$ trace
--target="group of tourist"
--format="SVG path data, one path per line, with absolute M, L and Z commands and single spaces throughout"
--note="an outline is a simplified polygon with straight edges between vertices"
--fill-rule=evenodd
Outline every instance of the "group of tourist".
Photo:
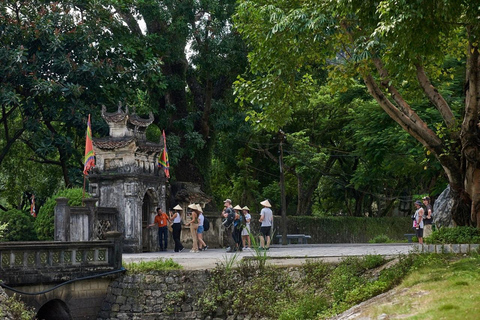
M 224 209 L 222 213 L 224 233 L 224 244 L 227 248 L 227 252 L 233 252 L 247 250 L 251 250 L 251 231 L 250 226 L 251 220 L 250 209 L 246 206 L 242 207 L 237 204 L 234 208 L 230 199 L 224 200 Z M 170 227 L 175 245 L 174 252 L 180 252 L 184 250 L 180 237 L 182 226 L 182 207 L 178 205 L 173 208 L 168 215 L 158 207 L 154 222 L 147 227 L 158 226 L 158 235 L 159 251 L 167 251 L 168 239 L 168 232 Z M 184 224 L 190 228 L 192 240 L 192 248 L 190 252 L 199 252 L 209 249 L 203 238 L 205 217 L 204 217 L 202 207 L 198 204 L 190 204 L 187 208 L 191 210 L 189 222 Z M 271 204 L 267 199 L 259 203 L 264 207 L 261 211 L 259 222 L 261 223 L 260 234 L 260 249 L 269 250 L 271 239 L 271 229 L 273 222 L 273 213 L 271 209 Z
M 251 250 L 251 233 L 250 224 L 251 220 L 250 209 L 246 206 L 242 208 L 242 207 L 238 205 L 233 208 L 231 199 L 226 199 L 224 202 L 224 209 L 220 215 L 223 219 L 224 235 L 224 245 L 227 246 L 227 252 L 233 252 L 247 250 Z M 271 237 L 271 229 L 273 222 L 273 215 L 270 202 L 267 199 L 259 203 L 263 206 L 260 215 L 259 223 L 261 221 L 260 238 L 260 249 L 268 250 L 270 245 Z
M 413 227 L 415 230 L 415 234 L 418 239 L 419 244 L 423 244 L 423 237 L 427 237 L 431 234 L 432 230 L 433 218 L 432 213 L 433 215 L 433 209 L 430 203 L 430 197 L 427 196 L 422 198 L 423 202 L 419 200 L 415 201 L 416 211 L 412 217 L 413 223 Z

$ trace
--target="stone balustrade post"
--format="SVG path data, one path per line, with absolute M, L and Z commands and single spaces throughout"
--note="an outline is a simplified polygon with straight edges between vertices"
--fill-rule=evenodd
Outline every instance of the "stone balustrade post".
M 94 231 L 94 228 L 98 218 L 96 214 L 95 205 L 98 200 L 98 198 L 87 198 L 83 200 L 86 208 L 88 209 L 88 229 L 89 241 L 93 240 L 97 240 L 94 238 L 97 236 Z
M 60 197 L 56 199 L 57 204 L 54 210 L 54 230 L 55 228 L 54 237 L 54 241 L 70 241 L 70 208 L 68 205 L 68 198 Z
M 107 240 L 113 241 L 114 245 L 114 247 L 113 251 L 109 256 L 109 264 L 114 266 L 114 269 L 120 269 L 122 266 L 123 241 L 123 235 L 121 232 L 117 231 L 109 231 L 105 233 L 105 235 Z

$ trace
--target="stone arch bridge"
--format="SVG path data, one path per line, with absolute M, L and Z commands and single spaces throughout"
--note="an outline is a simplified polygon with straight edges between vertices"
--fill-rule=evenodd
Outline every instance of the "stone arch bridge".
M 65 242 L 16 242 L 0 243 L 0 284 L 9 296 L 15 294 L 29 306 L 34 308 L 38 319 L 59 320 L 95 319 L 100 309 L 110 283 L 118 274 L 125 271 L 122 266 L 122 237 L 121 233 L 114 231 L 106 234 L 107 240 L 95 241 Z

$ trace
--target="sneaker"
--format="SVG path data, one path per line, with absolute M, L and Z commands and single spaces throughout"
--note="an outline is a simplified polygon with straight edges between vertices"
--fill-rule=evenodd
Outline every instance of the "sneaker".
M 179 253 L 180 252 L 184 251 L 184 248 L 180 249 Z
M 208 246 L 205 246 L 203 249 L 203 251 L 207 250 L 208 248 Z
M 227 247 L 226 250 L 226 251 L 230 251 L 231 249 L 231 247 Z
M 196 252 L 196 250 L 192 249 L 189 251 L 193 253 L 194 252 Z

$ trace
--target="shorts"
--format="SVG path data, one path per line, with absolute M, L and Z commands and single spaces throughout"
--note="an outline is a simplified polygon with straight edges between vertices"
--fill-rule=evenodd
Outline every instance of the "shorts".
M 264 237 L 269 236 L 270 236 L 271 230 L 271 226 L 263 226 L 265 227 L 261 227 L 260 230 L 261 233 Z
M 420 229 L 416 229 L 415 232 L 417 238 L 423 238 L 423 228 L 418 228 Z
M 250 226 L 248 225 L 246 225 L 246 227 L 242 229 L 241 235 L 244 236 L 248 236 L 250 231 Z
M 202 234 L 204 231 L 204 227 L 202 226 L 198 226 L 197 233 L 198 234 Z

